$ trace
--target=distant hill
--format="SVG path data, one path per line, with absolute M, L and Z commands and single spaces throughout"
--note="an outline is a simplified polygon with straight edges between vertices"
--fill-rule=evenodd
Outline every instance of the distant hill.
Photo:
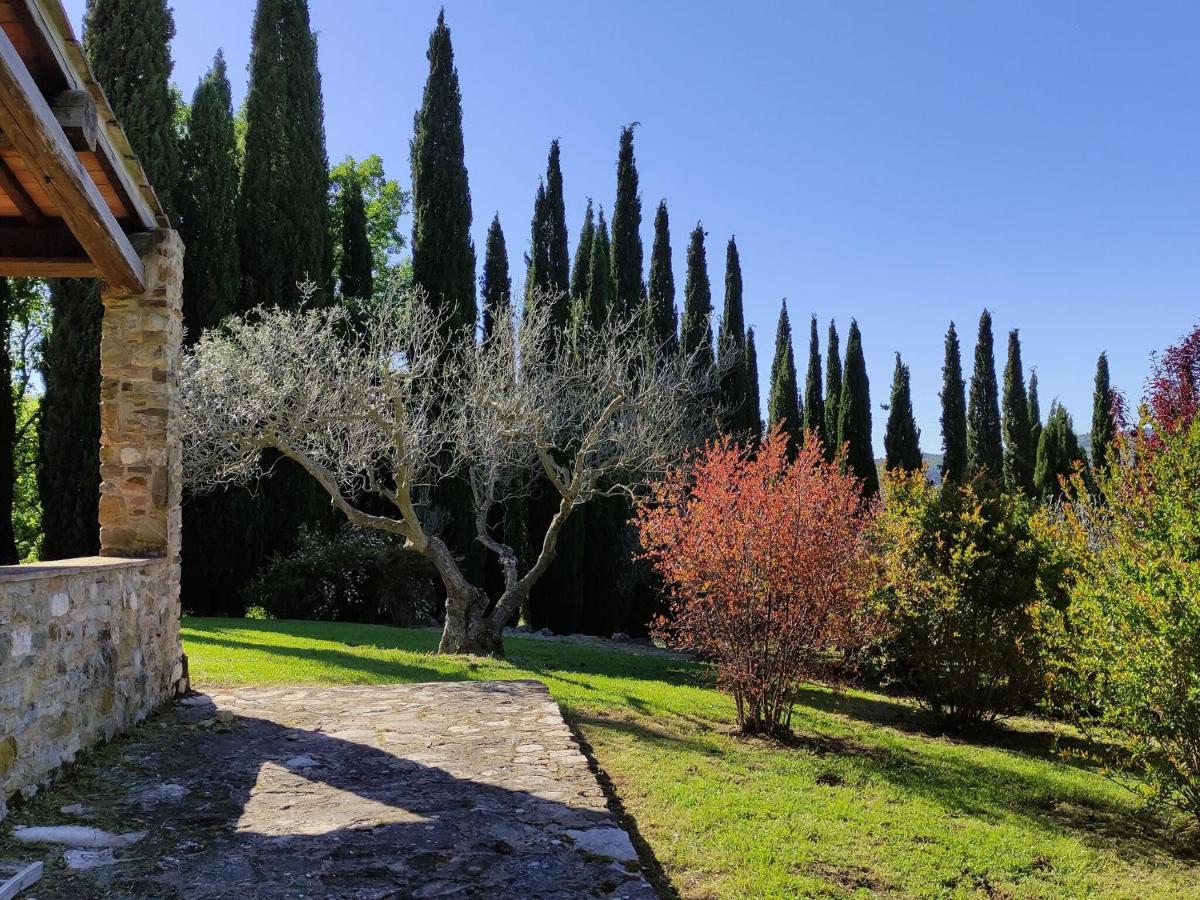
M 941 483 L 941 474 L 942 454 L 923 453 L 922 458 L 927 467 L 928 476 L 931 482 L 936 485 Z M 1080 446 L 1090 461 L 1091 458 L 1091 447 L 1090 434 L 1086 433 L 1077 435 Z M 877 466 L 882 472 L 884 465 L 884 459 L 876 459 Z

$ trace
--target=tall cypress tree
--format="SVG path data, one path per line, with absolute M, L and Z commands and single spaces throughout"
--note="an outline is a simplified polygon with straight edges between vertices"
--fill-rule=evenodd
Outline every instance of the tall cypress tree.
M 557 140 L 551 142 L 545 180 L 540 182 L 535 198 L 534 211 L 531 223 L 531 245 L 527 263 L 525 294 L 527 309 L 540 299 L 551 299 L 551 326 L 557 333 L 567 326 L 570 313 L 570 273 L 559 144 Z
M 1035 472 L 1035 486 L 1038 494 L 1048 499 L 1061 498 L 1063 494 L 1060 479 L 1069 476 L 1073 471 L 1076 463 L 1084 463 L 1084 457 L 1075 434 L 1072 418 L 1061 404 L 1056 401 L 1052 404 L 1044 429 L 1040 435 Z
M 211 328 L 239 307 L 240 275 L 237 221 L 240 161 L 230 87 L 224 57 L 220 52 L 194 92 L 186 132 L 181 143 L 181 183 L 179 193 L 179 229 L 187 250 L 184 258 L 183 307 L 186 343 L 194 343 L 205 329 Z M 249 532 L 257 530 L 258 500 L 242 486 L 185 497 L 182 510 L 181 595 L 184 607 L 199 614 L 234 615 L 242 613 L 240 590 L 260 562 L 258 543 Z
M 946 335 L 942 390 L 940 394 L 942 443 L 943 458 L 941 466 L 941 475 L 943 482 L 962 482 L 966 474 L 967 460 L 967 420 L 965 386 L 962 370 L 960 341 L 957 336 L 955 324 L 951 322 Z
M 727 245 L 724 309 L 718 329 L 717 347 L 722 370 L 720 382 L 722 429 L 725 433 L 741 438 L 751 433 L 757 416 L 750 403 L 750 389 L 744 340 L 743 284 L 739 256 L 735 240 L 732 236 Z
M 1098 474 L 1107 470 L 1111 463 L 1113 454 L 1113 443 L 1116 437 L 1116 422 L 1113 412 L 1112 395 L 1107 354 L 1102 352 L 1097 361 L 1094 389 L 1093 410 L 1090 437 L 1092 464 Z
M 368 234 L 367 218 L 361 182 L 353 179 L 343 190 L 339 199 L 339 211 L 341 218 L 341 250 L 338 277 L 340 292 L 345 297 L 368 301 L 374 293 L 373 256 Z
M 588 197 L 585 214 L 575 255 L 570 284 L 570 292 L 573 302 L 580 304 L 585 303 L 589 290 L 590 259 L 595 232 L 595 223 L 592 199 Z
M 44 390 L 39 428 L 38 486 L 43 506 L 43 557 L 49 559 L 92 555 L 98 551 L 100 400 L 99 350 L 102 309 L 98 281 L 69 279 L 51 281 L 52 325 L 44 356 Z M 173 66 L 169 46 L 174 33 L 173 15 L 165 0 L 89 0 L 84 15 L 83 47 L 92 71 L 107 97 L 162 204 L 173 218 L 179 168 L 174 99 L 169 83 Z
M 909 472 L 919 471 L 923 464 L 919 443 L 920 431 L 916 425 L 912 407 L 909 366 L 903 364 L 900 354 L 896 352 L 896 357 L 885 437 L 885 465 L 888 470 L 899 469 Z
M 633 146 L 634 124 L 622 128 L 619 142 L 616 201 L 613 208 L 611 258 L 614 309 L 622 316 L 629 318 L 638 314 L 642 309 L 645 290 L 643 279 L 643 248 L 640 234 L 641 220 L 641 200 L 638 190 L 638 176 Z
M 863 497 L 871 497 L 877 494 L 879 489 L 878 475 L 872 445 L 872 430 L 869 385 L 860 332 L 856 322 L 852 318 L 848 337 L 841 396 L 838 406 L 839 420 L 838 443 L 847 445 L 846 470 L 862 480 Z
M 1035 467 L 1036 465 L 1036 449 L 1039 445 L 1042 428 L 1038 390 L 1038 378 L 1036 369 L 1031 371 L 1028 389 L 1028 406 L 1029 418 L 1030 446 L 1035 448 Z
M 828 459 L 833 459 L 834 447 L 828 435 L 823 394 L 820 347 L 818 333 L 817 319 L 814 313 L 810 320 L 810 330 L 809 353 L 803 408 L 803 427 L 805 432 L 814 435 L 821 443 Z
M 411 145 L 413 235 L 412 240 L 412 269 L 414 283 L 425 291 L 431 303 L 448 314 L 447 325 L 452 328 L 474 327 L 477 315 L 475 285 L 475 251 L 471 236 L 472 210 L 463 138 L 461 96 L 450 33 L 442 10 L 431 35 L 427 55 L 429 69 L 421 105 L 414 117 L 414 135 Z
M 800 446 L 803 438 L 802 425 L 802 416 L 799 405 L 798 387 L 789 317 L 785 298 L 782 302 L 777 327 L 774 358 L 772 362 L 770 391 L 768 398 L 768 428 L 781 426 L 783 433 L 787 436 L 790 450 L 794 453 Z
M 1005 488 L 1012 493 L 1033 494 L 1036 449 L 1030 441 L 1028 401 L 1024 381 L 1019 334 L 1018 330 L 1014 329 L 1009 332 L 1008 353 L 1003 382 L 1003 430 L 1004 442 L 1003 471 Z
M 187 250 L 184 261 L 183 310 L 187 343 L 194 343 L 203 329 L 211 327 L 236 309 L 240 276 L 236 225 L 239 171 L 238 151 L 230 87 L 224 55 L 218 52 L 212 65 L 193 93 L 187 130 L 181 145 L 181 187 L 179 193 L 180 231 Z
M 749 397 L 753 414 L 752 425 L 752 437 L 756 441 L 762 437 L 763 431 L 763 424 L 761 412 L 761 397 L 754 327 L 747 329 L 746 338 L 746 355 L 749 385 Z
M 1002 430 L 994 357 L 992 323 L 989 311 L 985 309 L 981 315 L 974 359 L 974 367 L 968 395 L 967 432 L 967 472 L 972 475 L 986 470 L 992 478 L 1001 478 L 1003 473 Z
M 488 342 L 494 334 L 497 323 L 508 320 L 511 307 L 511 282 L 506 244 L 500 221 L 497 212 L 488 228 L 481 284 L 481 294 L 483 302 L 482 323 L 483 341 Z
M 840 405 L 842 389 L 842 360 L 840 354 L 839 338 L 835 322 L 831 318 L 827 334 L 827 347 L 825 389 L 825 403 L 826 431 L 829 441 L 829 458 L 832 459 L 840 449 L 839 436 Z
M 259 0 L 254 20 L 246 110 L 245 150 L 239 206 L 238 235 L 241 250 L 242 310 L 260 306 L 294 308 L 301 301 L 296 284 L 308 280 L 326 290 L 330 280 L 331 250 L 328 237 L 328 159 L 326 155 L 320 75 L 317 64 L 317 43 L 309 21 L 307 0 Z
M 669 218 L 666 200 L 661 200 L 657 208 L 654 223 L 654 237 L 652 246 L 648 284 L 648 318 L 653 345 L 657 348 L 678 349 L 678 316 L 676 305 L 669 226 Z
M 687 269 L 684 292 L 684 307 L 680 331 L 680 348 L 685 357 L 695 357 L 698 366 L 703 372 L 713 367 L 713 354 L 711 320 L 712 311 L 711 286 L 707 272 L 705 233 L 701 224 L 697 224 L 691 233 L 687 255 Z
M 611 276 L 611 248 L 608 229 L 602 207 L 599 212 L 597 228 L 591 242 L 591 249 L 588 268 L 588 289 L 583 311 L 587 323 L 594 329 L 601 328 L 614 312 L 613 293 L 614 289 Z

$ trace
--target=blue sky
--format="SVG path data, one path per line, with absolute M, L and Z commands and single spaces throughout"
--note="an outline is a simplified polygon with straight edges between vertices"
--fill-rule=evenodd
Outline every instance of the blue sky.
M 877 454 L 882 455 L 882 430 L 895 350 L 910 364 L 923 449 L 937 451 L 942 338 L 949 319 L 958 322 L 968 369 L 980 310 L 992 309 L 1001 355 L 1007 329 L 1020 327 L 1026 364 L 1038 368 L 1044 412 L 1057 395 L 1087 430 L 1096 355 L 1108 350 L 1115 383 L 1139 396 L 1151 351 L 1168 345 L 1200 318 L 1200 53 L 1200 4 L 1085 2 L 738 2 L 450 2 L 445 3 L 462 83 L 466 143 L 478 251 L 493 212 L 499 211 L 514 261 L 526 250 L 533 195 L 551 138 L 561 138 L 572 249 L 587 196 L 611 207 L 619 127 L 635 120 L 647 256 L 654 205 L 664 196 L 670 207 L 680 302 L 687 233 L 698 219 L 707 228 L 715 306 L 721 307 L 725 241 L 736 233 L 744 271 L 747 322 L 756 328 L 765 389 L 780 299 L 788 297 L 803 379 L 809 313 L 837 318 L 844 341 L 851 316 L 860 321 L 871 380 Z M 390 174 L 407 184 L 408 141 L 425 74 L 425 49 L 440 3 L 421 0 L 309 0 L 320 44 L 330 159 L 380 153 Z M 237 101 L 244 95 L 252 0 L 176 0 L 175 79 L 188 97 L 219 46 L 228 56 Z M 79 23 L 85 0 L 66 0 Z

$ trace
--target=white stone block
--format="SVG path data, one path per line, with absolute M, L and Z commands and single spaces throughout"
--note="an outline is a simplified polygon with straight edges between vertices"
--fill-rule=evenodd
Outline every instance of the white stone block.
M 67 592 L 58 592 L 51 596 L 50 607 L 51 615 L 56 618 L 64 615 L 70 608 L 70 600 Z
M 32 635 L 30 626 L 26 625 L 16 627 L 12 632 L 11 656 L 15 658 L 29 655 L 32 651 Z

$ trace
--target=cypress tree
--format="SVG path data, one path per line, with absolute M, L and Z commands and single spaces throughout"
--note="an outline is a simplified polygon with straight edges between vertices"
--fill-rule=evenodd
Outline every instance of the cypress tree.
M 960 342 L 957 336 L 955 324 L 951 322 L 945 338 L 945 355 L 943 369 L 943 384 L 940 396 L 942 412 L 941 419 L 943 460 L 941 466 L 942 482 L 961 482 L 966 475 L 967 457 L 967 422 L 965 384 L 962 371 Z
M 684 307 L 680 332 L 680 348 L 685 357 L 694 358 L 702 372 L 711 369 L 713 365 L 713 358 L 711 319 L 712 311 L 711 287 L 707 272 L 706 254 L 704 241 L 705 235 L 702 225 L 698 223 L 691 233 L 687 255 L 687 269 L 684 292 Z
M 901 356 L 897 352 L 885 436 L 885 465 L 888 470 L 899 469 L 909 472 L 919 471 L 924 463 L 919 445 L 920 431 L 915 422 L 911 400 L 910 369 L 902 363 Z
M 494 334 L 497 323 L 507 321 L 511 307 L 511 283 L 507 250 L 501 225 L 497 212 L 488 228 L 481 284 L 481 294 L 483 302 L 482 323 L 483 341 L 489 341 Z
M 743 284 L 739 256 L 735 240 L 732 236 L 727 245 L 724 310 L 718 329 L 717 347 L 722 368 L 720 383 L 722 428 L 724 432 L 740 439 L 752 432 L 757 416 L 750 403 L 750 388 L 744 340 Z
M 11 331 L 14 300 L 13 292 L 8 278 L 0 278 L 0 350 L 0 565 L 12 565 L 19 562 L 13 519 L 13 510 L 16 481 L 15 455 L 17 439 L 17 410 L 22 398 L 18 396 L 13 383 L 13 368 L 8 339 Z
M 662 200 L 657 207 L 654 223 L 654 236 L 651 254 L 648 285 L 648 319 L 651 327 L 652 343 L 656 348 L 666 347 L 670 349 L 678 349 L 678 316 L 675 297 L 675 283 L 673 275 L 668 211 L 666 201 Z
M 1116 422 L 1113 414 L 1112 395 L 1107 354 L 1102 352 L 1097 361 L 1094 390 L 1092 422 L 1090 437 L 1091 455 L 1094 469 L 1099 473 L 1105 472 L 1111 463 L 1113 452 L 1113 443 L 1116 437 Z
M 775 348 L 771 371 L 771 381 L 768 399 L 768 416 L 769 428 L 780 426 L 788 439 L 789 447 L 792 452 L 799 448 L 803 439 L 801 411 L 799 405 L 798 387 L 789 317 L 785 298 L 782 302 L 777 328 Z
M 841 396 L 838 406 L 839 420 L 838 443 L 847 445 L 846 470 L 862 480 L 863 497 L 871 497 L 877 494 L 879 488 L 878 475 L 872 445 L 872 430 L 869 385 L 860 332 L 856 322 L 852 319 L 848 337 Z
M 1072 473 L 1076 464 L 1085 462 L 1074 428 L 1072 418 L 1061 404 L 1056 401 L 1052 404 L 1045 426 L 1040 435 L 1035 473 L 1035 485 L 1038 494 L 1048 499 L 1058 499 L 1064 495 L 1059 478 L 1064 478 Z
M 583 225 L 581 229 L 572 271 L 570 292 L 572 300 L 577 304 L 585 303 L 589 290 L 590 259 L 595 232 L 595 225 L 592 199 L 588 197 Z
M 814 313 L 810 320 L 810 331 L 809 354 L 803 408 L 803 429 L 814 436 L 820 441 L 828 459 L 832 459 L 835 449 L 828 435 L 823 394 L 820 347 L 818 333 L 817 319 Z
M 970 476 L 985 470 L 992 478 L 1001 478 L 1003 473 L 1002 430 L 994 356 L 991 314 L 985 309 L 981 315 L 974 360 L 974 369 L 970 384 L 967 420 L 967 470 Z
M 594 329 L 602 328 L 613 310 L 613 286 L 611 276 L 610 239 L 603 208 L 600 208 L 597 229 L 592 239 L 588 270 L 588 289 L 583 311 L 587 323 Z
M 224 57 L 219 51 L 211 67 L 195 89 L 186 132 L 181 143 L 180 232 L 187 250 L 184 258 L 183 305 L 186 341 L 189 345 L 239 307 L 240 272 L 237 224 L 240 161 L 230 88 Z M 208 615 L 238 615 L 244 610 L 238 594 L 259 563 L 259 542 L 248 532 L 257 531 L 258 501 L 246 488 L 233 487 L 194 496 L 185 496 L 182 510 L 181 595 L 185 609 Z
M 254 20 L 246 106 L 245 147 L 238 220 L 242 278 L 241 307 L 248 310 L 257 306 L 295 308 L 301 300 L 296 285 L 307 279 L 325 290 L 330 282 L 331 248 L 328 239 L 328 172 L 316 38 L 310 27 L 307 0 L 259 0 Z
M 761 403 L 760 384 L 758 370 L 758 361 L 755 343 L 755 335 L 753 326 L 746 331 L 746 355 L 749 385 L 749 396 L 752 412 L 752 438 L 756 441 L 762 437 L 763 431 L 763 424 L 761 412 Z
M 447 325 L 452 328 L 473 327 L 476 321 L 475 252 L 470 233 L 472 220 L 471 201 L 463 140 L 461 96 L 451 41 L 443 10 L 431 35 L 427 55 L 429 70 L 421 105 L 414 117 L 414 135 L 411 144 L 413 234 L 412 239 L 412 267 L 414 283 L 425 291 L 431 303 L 449 314 Z
M 51 282 L 52 324 L 43 360 L 45 385 L 39 427 L 38 487 L 43 506 L 43 558 L 50 559 L 94 555 L 98 550 L 100 402 L 99 348 L 102 311 L 99 283 L 93 280 L 60 279 Z M 169 84 L 173 66 L 169 46 L 175 31 L 172 13 L 165 0 L 89 0 L 84 14 L 83 47 L 88 60 L 165 210 L 173 216 L 179 169 L 178 143 L 175 122 L 176 103 Z
M 1036 449 L 1039 445 L 1042 428 L 1038 390 L 1038 379 L 1036 370 L 1031 370 L 1028 391 L 1028 399 L 1030 446 L 1035 448 L 1035 467 L 1036 465 Z
M 839 338 L 834 320 L 831 319 L 827 334 L 827 347 L 825 389 L 825 402 L 826 432 L 829 442 L 829 457 L 831 461 L 840 449 L 839 436 L 840 403 L 842 390 L 842 363 L 839 346 Z
M 374 295 L 373 256 L 368 234 L 367 219 L 362 187 L 358 180 L 352 180 L 343 190 L 339 199 L 341 222 L 341 250 L 338 277 L 341 296 L 368 301 Z
M 181 145 L 181 187 L 179 193 L 180 231 L 187 250 L 184 260 L 183 308 L 187 344 L 194 343 L 204 329 L 212 327 L 237 308 L 240 273 L 236 225 L 239 171 L 239 162 L 230 85 L 223 53 L 218 52 L 210 69 L 200 81 L 193 95 L 187 130 Z
M 1009 492 L 1032 495 L 1034 488 L 1034 468 L 1036 460 L 1036 448 L 1031 442 L 1028 401 L 1024 381 L 1018 329 L 1009 331 L 1007 364 L 1004 373 L 1003 429 L 1004 439 L 1003 471 L 1005 487 Z
M 638 190 L 638 175 L 633 147 L 634 124 L 623 128 L 620 135 L 617 168 L 617 193 L 612 215 L 611 276 L 614 308 L 621 315 L 628 318 L 636 315 L 641 311 L 645 294 L 643 279 L 643 248 L 640 234 L 641 220 L 641 200 Z
M 559 143 L 556 139 L 551 143 L 545 180 L 540 182 L 535 198 L 534 211 L 531 223 L 531 242 L 527 265 L 525 295 L 527 308 L 541 299 L 551 299 L 551 324 L 556 332 L 566 328 L 570 313 L 570 275 Z

